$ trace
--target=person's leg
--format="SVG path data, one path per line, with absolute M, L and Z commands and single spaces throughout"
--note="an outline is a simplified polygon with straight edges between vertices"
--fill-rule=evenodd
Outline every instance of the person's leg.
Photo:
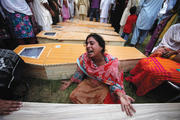
M 84 22 L 85 19 L 85 15 L 82 15 L 82 19 Z
M 107 23 L 108 19 L 106 18 L 104 18 L 104 23 Z
M 130 34 L 126 33 L 123 32 L 121 36 L 123 38 L 125 39 L 123 40 L 126 40 L 124 44 L 124 46 L 126 46 L 128 42 L 129 35 Z
M 96 22 L 100 21 L 99 20 L 99 12 L 98 8 L 95 8 L 95 10 Z
M 121 36 L 124 40 L 125 33 L 123 32 Z
M 79 14 L 79 19 L 82 20 L 82 14 Z
M 139 37 L 139 41 L 138 44 L 142 44 L 144 41 L 148 34 L 148 30 L 141 30 L 141 33 Z
M 123 31 L 124 27 L 125 26 L 120 26 L 119 33 L 121 35 Z
M 130 44 L 135 45 L 136 45 L 137 42 L 139 37 L 140 31 L 137 27 L 135 27 L 132 38 Z
M 93 17 L 95 9 L 93 8 L 91 8 L 90 11 L 90 16 L 89 14 L 90 18 L 90 21 L 93 21 Z
M 104 18 L 100 18 L 100 22 L 103 23 L 104 22 Z
M 125 33 L 124 38 L 126 41 L 127 43 L 129 36 L 129 34 L 127 33 Z

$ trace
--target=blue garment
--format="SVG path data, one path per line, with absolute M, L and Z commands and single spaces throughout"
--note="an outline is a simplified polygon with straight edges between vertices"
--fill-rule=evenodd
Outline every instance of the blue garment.
M 167 4 L 168 4 L 166 11 L 166 13 L 161 16 L 160 15 L 158 19 L 159 19 L 158 25 L 159 23 L 161 23 L 159 22 L 169 16 L 169 14 L 171 14 L 169 11 L 173 9 L 175 5 L 177 0 L 169 0 Z
M 162 6 L 164 0 L 140 0 L 139 6 L 140 8 L 141 9 L 136 22 L 136 26 L 134 31 L 133 34 L 131 41 L 131 44 L 136 45 L 137 43 L 137 42 L 141 44 L 141 42 L 142 44 L 147 35 L 149 30 L 150 30 Z
M 138 41 L 138 44 L 142 44 L 144 40 L 148 34 L 148 30 L 143 30 L 139 29 L 136 27 L 135 27 L 132 38 L 130 43 L 133 45 L 136 45 Z
M 155 20 L 156 19 L 159 12 L 162 6 L 164 0 L 141 0 L 139 4 L 141 9 L 139 14 L 138 17 L 136 24 L 137 28 L 143 30 L 149 30 L 153 24 Z
M 122 38 L 126 40 L 127 43 L 129 37 L 129 33 L 125 33 L 123 32 L 121 36 Z
M 167 11 L 171 10 L 171 8 L 172 10 L 175 5 L 177 0 L 169 0 L 168 2 L 168 6 Z

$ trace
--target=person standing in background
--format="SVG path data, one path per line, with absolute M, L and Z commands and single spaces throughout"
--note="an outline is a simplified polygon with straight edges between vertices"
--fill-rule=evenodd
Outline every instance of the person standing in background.
M 37 43 L 30 19 L 30 17 L 29 16 L 33 15 L 32 14 L 31 10 L 25 0 L 12 0 L 14 1 L 8 0 L 2 0 L 0 1 L 3 9 L 3 11 L 6 17 L 7 23 L 8 21 L 8 25 L 10 32 L 10 33 L 13 39 L 16 40 L 18 45 L 21 44 L 30 44 Z
M 180 6 L 180 1 L 175 2 L 177 1 L 176 0 L 170 1 L 171 0 L 166 0 L 163 5 L 163 6 L 160 11 L 157 20 L 156 18 L 157 23 L 156 27 L 154 24 L 154 29 L 155 30 L 151 29 L 152 33 L 151 37 L 147 45 L 146 46 L 145 51 L 145 55 L 148 56 L 151 52 L 153 48 L 158 41 L 162 41 L 160 40 L 159 39 L 161 35 L 161 32 L 163 35 L 163 31 L 165 33 L 171 25 L 175 19 L 177 15 L 178 9 L 179 4 Z
M 112 0 L 101 0 L 100 7 L 100 22 L 103 23 L 107 23 L 108 21 L 109 14 L 112 2 Z
M 78 4 L 78 0 L 75 0 L 75 17 L 78 18 L 79 18 L 79 17 Z
M 124 10 L 126 6 L 126 0 L 116 0 L 115 13 L 113 17 L 114 17 L 114 21 L 113 26 L 115 30 L 115 32 L 119 33 L 120 27 L 120 21 Z
M 2 12 L 1 4 L 0 6 L 0 22 L 1 20 L 0 25 L 0 48 L 5 49 L 11 49 L 12 50 L 17 47 L 17 44 L 15 40 L 13 39 L 12 39 L 8 25 L 7 21 L 5 19 L 6 17 L 3 11 Z
M 140 8 L 140 12 L 137 19 L 135 30 L 134 30 L 130 45 L 131 46 L 137 46 L 138 44 L 142 44 L 148 33 L 148 32 L 151 28 L 155 20 L 156 19 L 164 0 L 141 0 L 139 4 Z
M 96 18 L 96 22 L 100 21 L 99 20 L 100 6 L 100 4 L 101 0 L 91 0 L 91 4 L 90 13 L 89 17 L 90 15 L 90 21 L 94 21 L 93 20 L 94 15 Z
M 33 3 L 33 10 L 35 18 L 39 26 L 40 25 L 42 28 L 42 30 L 48 30 L 46 31 L 51 30 L 52 30 L 52 27 L 51 26 L 53 22 L 52 19 L 52 17 L 56 16 L 55 15 L 53 11 L 50 7 L 47 0 L 34 0 Z
M 122 33 L 121 37 L 125 39 L 126 40 L 126 44 L 127 43 L 129 35 L 132 31 L 134 27 L 134 23 L 135 24 L 137 19 L 136 10 L 136 6 L 132 6 L 134 7 L 131 7 L 130 12 L 131 15 L 128 16 L 126 23 L 124 27 L 123 33 Z
M 123 31 L 124 27 L 124 26 L 126 22 L 128 17 L 130 14 L 130 8 L 134 6 L 138 7 L 136 5 L 136 1 L 138 0 L 128 0 L 127 6 L 126 7 L 122 15 L 120 22 L 120 30 L 119 32 L 120 36 Z
M 63 4 L 62 13 L 63 22 L 64 22 L 70 19 L 70 14 L 69 9 L 68 5 L 69 7 L 68 0 L 63 0 Z
M 59 22 L 59 18 L 60 10 L 61 6 L 59 5 L 57 0 L 48 0 L 49 5 L 53 11 L 55 16 L 52 16 L 53 24 L 54 25 L 55 25 Z
M 70 19 L 73 19 L 74 18 L 75 10 L 75 1 L 73 0 L 68 0 L 69 2 L 69 9 L 70 15 Z
M 78 0 L 78 8 L 80 20 L 85 20 L 85 18 L 87 15 L 87 14 L 89 7 L 89 0 Z

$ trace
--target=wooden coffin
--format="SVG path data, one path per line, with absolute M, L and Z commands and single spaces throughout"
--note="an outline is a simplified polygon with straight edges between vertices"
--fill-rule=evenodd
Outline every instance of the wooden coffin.
M 76 23 L 70 22 L 72 23 L 68 22 L 61 22 L 56 24 L 59 24 L 57 25 L 64 26 L 72 26 L 76 27 L 74 26 L 84 27 L 96 29 L 103 29 L 111 31 L 114 31 L 114 28 L 109 26 L 100 25 L 92 24 L 83 24 L 80 22 Z
M 83 53 L 85 52 L 85 47 L 81 44 L 66 44 L 54 43 L 51 43 L 47 44 L 42 44 L 22 45 L 19 46 L 13 51 L 20 55 L 25 62 L 26 64 L 25 72 L 27 77 L 45 79 L 59 80 L 60 79 L 70 79 L 74 72 L 75 72 L 76 66 L 76 61 L 79 56 Z M 131 47 L 110 46 L 106 46 L 106 51 L 116 57 L 120 60 L 120 68 L 125 70 L 123 71 L 127 71 L 133 68 L 139 60 L 140 59 L 145 58 L 145 56 L 135 48 Z M 30 50 L 32 50 L 39 51 L 38 55 L 33 53 L 37 53 Z M 32 57 L 27 57 L 30 56 Z
M 22 108 L 18 111 L 16 111 L 9 115 L 1 116 L 0 117 L 1 120 L 179 120 L 180 116 L 180 103 L 161 103 L 141 104 L 133 104 L 134 108 L 136 109 L 136 113 L 131 117 L 127 116 L 121 109 L 121 105 L 119 104 L 64 104 L 44 103 L 36 103 L 24 102 Z
M 61 31 L 42 31 L 36 36 L 37 38 L 39 43 L 58 43 L 56 42 L 66 43 L 83 44 L 85 43 L 86 38 L 90 33 L 75 32 Z M 119 36 L 113 36 L 105 35 L 101 35 L 104 39 L 106 43 L 106 45 L 114 45 L 123 46 L 125 42 L 125 40 Z
M 72 20 L 74 21 L 69 20 L 65 22 L 66 24 L 66 22 L 69 23 L 79 24 L 90 25 L 94 25 L 107 27 L 111 27 L 111 24 L 107 23 L 96 22 L 92 21 L 87 21 L 89 20 L 84 21 L 77 19 Z M 62 22 L 58 23 L 58 24 L 62 24 L 60 23 Z
M 68 31 L 75 32 L 90 33 L 96 33 L 102 35 L 118 36 L 120 36 L 117 32 L 105 30 L 106 29 L 97 29 L 84 27 L 74 26 L 67 26 L 53 25 L 52 28 L 53 26 L 53 30 L 62 31 L 70 32 Z

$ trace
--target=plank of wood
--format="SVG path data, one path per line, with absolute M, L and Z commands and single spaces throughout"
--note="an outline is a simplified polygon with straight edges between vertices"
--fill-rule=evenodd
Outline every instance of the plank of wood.
M 65 22 L 61 22 L 56 24 L 59 24 L 57 25 L 64 26 L 77 26 L 90 28 L 99 29 L 105 29 L 111 31 L 115 30 L 114 29 L 113 27 L 106 26 L 91 24 L 81 24 L 80 22 L 78 23 L 71 23 Z
M 22 56 L 21 57 L 27 64 L 26 69 L 24 69 L 27 77 L 37 78 L 42 79 L 55 80 L 70 79 L 71 77 L 74 73 L 76 69 L 76 61 L 79 56 L 83 53 L 85 52 L 85 47 L 81 44 L 66 44 L 54 43 L 50 43 L 48 44 L 42 44 L 22 45 L 18 46 L 14 51 L 15 53 L 20 54 L 21 51 L 25 48 L 40 47 L 44 47 L 44 49 L 40 57 L 36 59 Z M 134 47 L 130 47 L 110 46 L 106 46 L 106 52 L 116 57 L 117 57 L 120 62 L 120 69 L 122 69 L 125 71 L 127 71 L 133 68 L 137 63 L 140 59 L 145 58 L 144 54 L 143 54 L 135 48 Z
M 26 63 L 34 64 L 43 65 L 52 65 L 61 64 L 76 63 L 76 59 L 83 53 L 85 52 L 85 46 L 81 44 L 67 44 L 53 43 L 50 43 L 46 44 L 40 44 L 22 45 L 18 46 L 14 51 L 18 54 L 25 48 L 38 47 L 45 47 L 45 48 L 38 59 L 26 57 L 21 56 Z M 107 44 L 106 48 L 106 52 L 116 57 L 120 60 L 133 60 L 145 58 L 144 54 L 143 54 L 135 48 L 134 47 L 130 47 L 112 46 L 108 46 Z
M 118 33 L 113 31 L 109 31 L 105 29 L 97 29 L 84 27 L 74 26 L 67 26 L 53 25 L 53 30 L 62 31 L 66 31 L 67 32 L 72 31 L 70 32 L 75 32 L 90 33 L 88 34 L 92 33 L 96 33 L 102 35 L 118 36 L 120 35 Z
M 144 104 L 133 104 L 133 105 L 136 110 L 136 115 L 135 113 L 133 117 L 126 116 L 126 114 L 125 113 L 121 111 L 121 107 L 120 104 L 64 104 L 44 103 L 36 103 L 24 102 L 22 108 L 18 111 L 12 113 L 12 114 L 4 116 L 0 116 L 0 120 L 179 120 L 180 116 L 180 103 L 164 103 Z
M 36 35 L 37 38 L 39 43 L 50 43 L 54 42 L 69 43 L 82 44 L 84 43 L 86 39 L 89 34 L 89 33 L 74 32 L 62 31 L 41 31 L 40 33 Z M 101 35 L 104 39 L 106 43 L 106 44 L 110 45 L 114 45 L 123 46 L 125 42 L 125 40 L 119 36 L 102 35 Z M 50 33 L 52 32 L 57 33 L 53 36 L 49 35 L 45 35 L 45 33 Z
M 65 22 L 70 23 L 79 23 L 77 24 L 81 23 L 79 24 L 92 25 L 98 25 L 102 26 L 111 27 L 111 24 L 107 23 L 96 22 L 92 21 L 84 21 L 77 19 L 72 20 L 74 21 L 70 21 L 70 20 Z M 59 25 L 61 23 L 60 21 Z

